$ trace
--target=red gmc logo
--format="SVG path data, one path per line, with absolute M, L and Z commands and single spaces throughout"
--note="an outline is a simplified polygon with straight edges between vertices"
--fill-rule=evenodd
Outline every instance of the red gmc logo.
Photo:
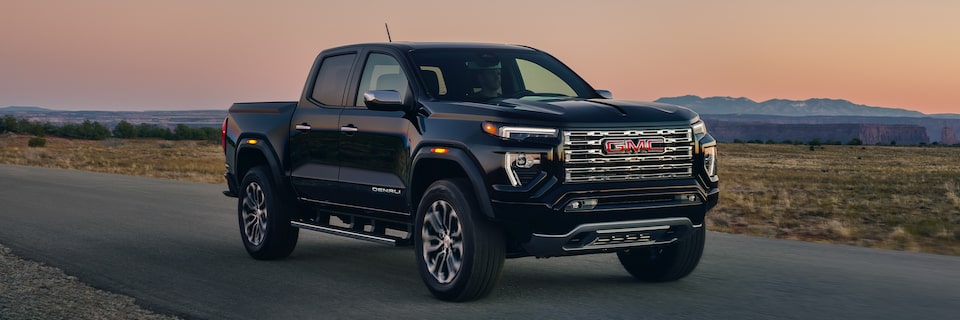
M 665 141 L 661 138 L 656 138 L 652 139 L 642 139 L 620 140 L 605 140 L 603 143 L 605 153 L 610 154 L 635 153 L 662 153 L 665 149 L 661 146 L 654 147 L 654 144 L 661 144 Z

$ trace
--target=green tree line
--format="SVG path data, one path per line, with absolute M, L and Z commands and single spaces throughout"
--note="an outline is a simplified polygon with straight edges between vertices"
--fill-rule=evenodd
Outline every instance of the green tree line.
M 199 140 L 220 141 L 220 132 L 217 128 L 203 127 L 195 128 L 179 123 L 173 130 L 153 124 L 142 123 L 136 126 L 124 120 L 120 121 L 112 130 L 99 122 L 86 120 L 82 123 L 67 123 L 59 126 L 46 122 L 29 121 L 25 119 L 18 119 L 10 115 L 5 115 L 0 122 L 0 133 L 9 132 L 20 134 L 28 134 L 38 136 L 51 136 L 80 139 L 95 140 L 103 140 L 111 137 L 124 139 L 147 138 L 156 138 L 168 140 Z

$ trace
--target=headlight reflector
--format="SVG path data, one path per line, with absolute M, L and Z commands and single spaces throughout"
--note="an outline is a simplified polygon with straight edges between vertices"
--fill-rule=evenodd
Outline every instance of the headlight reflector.
M 692 130 L 694 135 L 694 139 L 698 141 L 706 135 L 707 131 L 706 127 L 703 121 L 698 121 L 692 125 Z
M 515 127 L 505 126 L 499 128 L 499 135 L 502 137 L 515 140 L 542 139 L 556 138 L 559 130 L 550 128 Z
M 718 147 L 714 146 L 704 148 L 704 168 L 708 175 L 709 176 L 716 176 L 717 174 L 716 170 L 717 170 L 716 166 L 717 156 L 717 148 Z

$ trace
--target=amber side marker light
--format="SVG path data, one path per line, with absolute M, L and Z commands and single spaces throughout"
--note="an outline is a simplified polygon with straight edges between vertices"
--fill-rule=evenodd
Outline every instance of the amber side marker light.
M 254 145 L 256 145 L 258 142 L 258 140 L 254 139 L 249 139 L 248 141 L 247 139 L 247 144 Z
M 483 129 L 483 131 L 489 134 L 494 135 L 499 135 L 499 130 L 498 126 L 492 123 L 488 122 L 484 122 L 482 125 Z
M 430 152 L 440 154 L 445 154 L 449 152 L 450 151 L 446 148 L 431 148 Z

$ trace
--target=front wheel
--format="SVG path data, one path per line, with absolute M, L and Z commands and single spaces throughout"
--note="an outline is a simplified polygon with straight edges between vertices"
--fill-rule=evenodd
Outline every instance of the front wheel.
M 286 202 L 279 189 L 273 182 L 265 167 L 256 167 L 248 171 L 243 179 L 238 200 L 238 218 L 243 243 L 249 255 L 255 259 L 264 260 L 280 259 L 288 256 L 294 249 L 298 241 L 299 229 L 291 226 L 289 217 L 293 213 L 291 204 Z
M 675 281 L 687 276 L 695 269 L 699 262 L 703 252 L 705 241 L 705 227 L 694 228 L 692 235 L 678 243 L 663 247 L 641 248 L 635 248 L 618 253 L 619 260 L 623 267 L 636 279 L 649 282 L 660 282 Z
M 467 301 L 480 298 L 490 293 L 498 281 L 505 257 L 505 244 L 503 232 L 494 224 L 484 219 L 475 199 L 466 180 L 459 179 L 437 181 L 428 188 L 419 205 L 414 232 L 414 243 L 419 273 L 423 281 L 434 296 L 444 301 Z

